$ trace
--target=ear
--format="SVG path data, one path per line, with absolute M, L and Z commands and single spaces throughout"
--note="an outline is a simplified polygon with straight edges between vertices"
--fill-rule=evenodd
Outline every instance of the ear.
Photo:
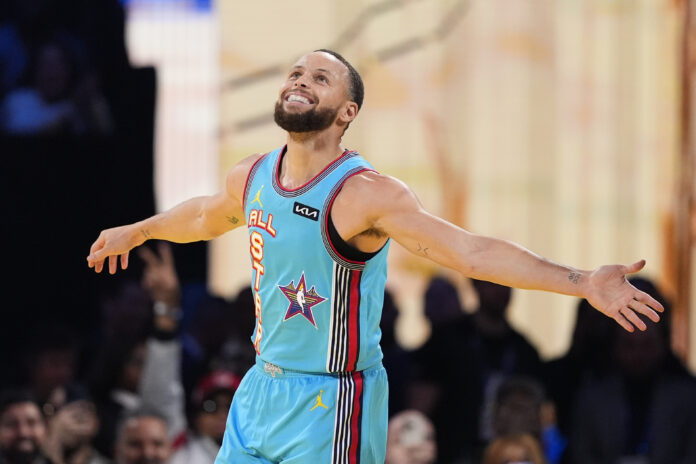
M 338 118 L 342 123 L 348 124 L 354 120 L 357 116 L 358 112 L 358 107 L 356 103 L 351 101 L 345 103 L 343 108 L 339 114 Z

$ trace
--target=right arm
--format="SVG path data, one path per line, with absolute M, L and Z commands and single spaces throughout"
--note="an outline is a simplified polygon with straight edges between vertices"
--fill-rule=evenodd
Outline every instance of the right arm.
M 243 207 L 243 193 L 249 171 L 254 163 L 261 155 L 257 154 L 245 159 L 232 168 L 227 175 L 225 189 L 217 194 L 192 198 L 181 203 L 168 210 L 138 222 L 102 231 L 97 239 L 92 245 L 87 259 L 89 267 L 100 273 L 103 268 L 105 259 L 109 258 L 109 273 L 115 274 L 119 258 L 123 269 L 127 268 L 129 251 L 150 239 L 166 240 L 171 242 L 182 243 L 213 239 L 245 223 Z

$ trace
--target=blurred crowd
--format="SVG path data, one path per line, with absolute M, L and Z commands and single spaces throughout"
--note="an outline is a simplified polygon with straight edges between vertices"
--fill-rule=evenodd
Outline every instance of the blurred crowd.
M 390 381 L 387 464 L 544 464 L 696 464 L 696 381 L 670 348 L 669 303 L 650 279 L 635 277 L 633 284 L 657 297 L 667 308 L 661 324 L 649 324 L 646 332 L 627 333 L 581 299 L 569 350 L 558 359 L 542 360 L 535 345 L 508 323 L 507 313 L 513 289 L 487 282 L 472 281 L 479 307 L 465 311 L 456 285 L 439 275 L 431 280 L 424 297 L 425 314 L 432 328 L 429 339 L 417 349 L 407 350 L 398 343 L 395 328 L 400 313 L 392 293 L 386 292 L 381 326 L 384 361 Z M 170 244 L 151 242 L 136 251 L 141 266 L 137 281 L 121 280 L 117 289 L 99 300 L 99 326 L 91 328 L 96 340 L 87 340 L 72 324 L 59 318 L 37 318 L 18 335 L 23 340 L 15 354 L 22 371 L 0 382 L 0 464 L 212 464 L 223 438 L 227 413 L 242 376 L 254 364 L 254 350 L 250 339 L 255 323 L 251 289 L 245 288 L 230 300 L 182 284 Z M 134 120 L 125 101 L 123 70 L 129 67 L 124 41 L 124 11 L 117 0 L 13 0 L 0 5 L 0 133 L 25 136 L 68 134 L 79 136 L 108 135 Z
M 432 327 L 430 338 L 418 349 L 406 350 L 398 342 L 394 332 L 399 313 L 392 294 L 387 290 L 381 327 L 384 362 L 390 381 L 387 464 L 509 464 L 513 463 L 552 464 L 608 463 L 627 464 L 684 464 L 696 462 L 696 381 L 670 348 L 669 303 L 649 279 L 634 276 L 632 284 L 656 296 L 667 308 L 663 320 L 642 332 L 628 333 L 583 300 L 579 301 L 572 341 L 566 355 L 543 361 L 534 345 L 508 322 L 506 313 L 514 290 L 492 283 L 472 280 L 479 306 L 472 312 L 462 308 L 457 287 L 445 277 L 433 277 L 424 296 L 425 313 Z M 22 381 L 0 390 L 0 463 L 133 464 L 185 464 L 212 463 L 221 444 L 230 405 L 243 374 L 254 364 L 254 351 L 250 338 L 254 325 L 252 292 L 245 288 L 232 301 L 200 292 L 193 299 L 180 284 L 171 245 L 163 241 L 136 250 L 143 267 L 141 281 L 124 283 L 120 291 L 103 301 L 99 345 L 88 366 L 80 368 L 81 343 L 69 326 L 38 321 L 27 333 Z

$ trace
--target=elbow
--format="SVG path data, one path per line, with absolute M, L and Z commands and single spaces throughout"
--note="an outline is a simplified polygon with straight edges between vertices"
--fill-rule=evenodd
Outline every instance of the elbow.
M 464 248 L 463 252 L 458 254 L 457 259 L 457 265 L 456 269 L 465 276 L 471 278 L 478 278 L 482 277 L 481 273 L 484 267 L 481 261 L 485 259 L 484 248 L 479 245 L 474 243 Z

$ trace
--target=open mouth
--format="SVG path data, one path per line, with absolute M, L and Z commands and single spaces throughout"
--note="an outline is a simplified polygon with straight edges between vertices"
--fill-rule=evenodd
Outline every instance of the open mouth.
M 302 94 L 298 93 L 290 93 L 285 97 L 285 101 L 289 103 L 298 103 L 304 105 L 310 105 L 314 103 L 312 99 Z

